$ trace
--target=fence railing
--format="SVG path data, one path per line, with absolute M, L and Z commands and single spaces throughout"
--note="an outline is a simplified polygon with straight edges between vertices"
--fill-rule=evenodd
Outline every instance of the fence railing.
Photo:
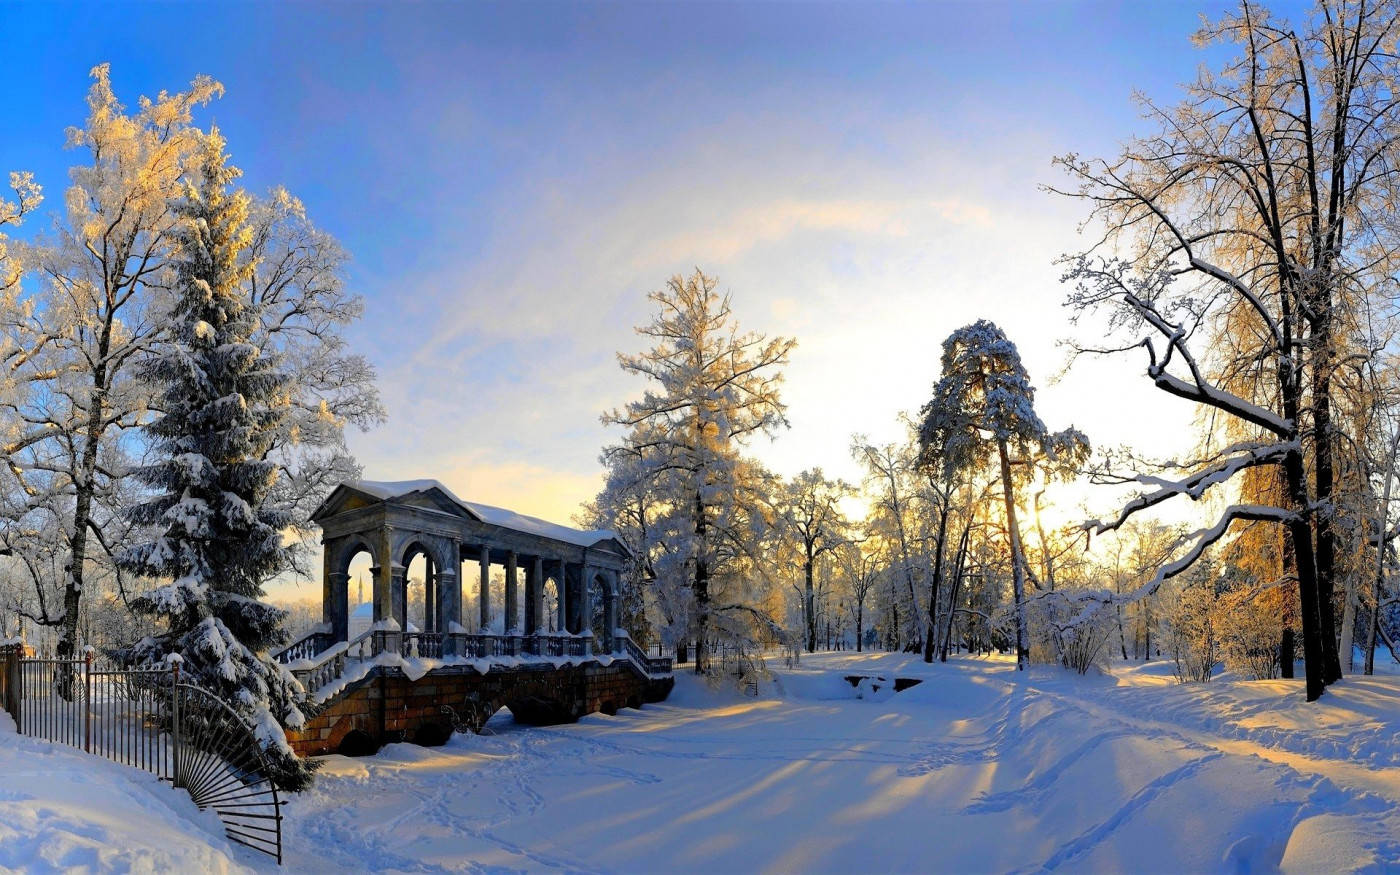
M 443 659 L 452 657 L 477 660 L 503 658 L 583 658 L 592 655 L 591 639 L 573 635 L 549 634 L 525 635 L 402 631 L 377 625 L 349 642 L 328 644 L 319 653 L 299 658 L 291 671 L 308 691 L 314 693 L 344 676 L 351 662 L 372 659 L 383 654 L 396 654 L 405 658 Z M 650 676 L 671 674 L 671 659 L 650 657 L 624 633 L 614 636 L 614 656 L 625 656 L 641 671 Z M 313 633 L 292 646 L 300 646 L 320 633 Z M 288 663 L 293 661 L 277 655 L 279 662 Z
M 323 624 L 316 629 L 286 647 L 274 655 L 275 660 L 281 664 L 289 664 L 301 660 L 314 658 L 334 644 L 334 637 L 328 624 Z
M 178 664 L 124 668 L 109 666 L 92 659 L 24 659 L 17 648 L 0 648 L 0 700 L 20 733 L 71 746 L 149 772 L 187 791 L 197 806 L 217 812 L 229 839 L 275 857 L 281 863 L 281 802 L 257 736 L 245 720 L 214 695 L 197 686 L 181 682 Z
M 628 636 L 618 634 L 617 639 L 622 645 L 624 651 L 634 663 L 640 667 L 649 675 L 672 674 L 673 666 L 672 659 L 651 657 Z

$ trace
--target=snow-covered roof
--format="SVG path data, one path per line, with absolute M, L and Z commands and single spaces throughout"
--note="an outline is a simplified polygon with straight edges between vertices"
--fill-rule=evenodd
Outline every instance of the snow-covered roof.
M 622 543 L 613 530 L 581 530 L 518 513 L 510 510 L 461 499 L 441 482 L 434 479 L 416 479 L 401 481 L 349 481 L 345 486 L 386 501 L 400 499 L 412 494 L 436 489 L 452 501 L 483 522 L 519 532 L 540 536 L 583 547 L 588 547 L 609 539 Z

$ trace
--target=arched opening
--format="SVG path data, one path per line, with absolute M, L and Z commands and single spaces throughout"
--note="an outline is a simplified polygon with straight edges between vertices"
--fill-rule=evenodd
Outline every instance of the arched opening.
M 375 563 L 372 555 L 364 545 L 360 544 L 354 548 L 345 565 L 348 596 L 348 640 L 352 640 L 367 632 L 374 622 L 374 586 L 373 571 Z
M 440 577 L 437 566 L 426 547 L 416 541 L 407 547 L 403 555 L 404 568 L 402 602 L 404 609 L 404 632 L 437 632 L 441 598 L 439 587 Z
M 488 625 L 486 630 L 493 634 L 503 634 L 505 630 L 505 570 L 503 566 L 493 564 L 490 568 L 489 577 L 489 593 L 488 600 L 489 614 Z
M 377 752 L 380 747 L 371 734 L 363 730 L 355 729 L 347 733 L 341 741 L 336 750 L 341 755 L 353 757 L 369 756 Z
M 610 576 L 605 573 L 594 574 L 589 583 L 589 601 L 591 609 L 590 627 L 593 633 L 594 648 L 595 652 L 611 652 L 613 645 L 613 633 L 616 615 L 615 593 Z
M 412 740 L 417 745 L 429 747 L 441 746 L 449 741 L 453 732 L 452 726 L 445 721 L 434 720 L 425 722 L 418 727 L 414 732 Z
M 540 626 L 548 633 L 554 633 L 559 631 L 559 611 L 558 586 L 554 576 L 549 576 L 544 583 L 542 599 L 544 616 Z
M 462 623 L 465 628 L 474 632 L 480 629 L 480 567 L 478 558 L 463 555 L 460 559 L 458 570 L 458 579 L 461 590 L 462 603 L 461 607 Z

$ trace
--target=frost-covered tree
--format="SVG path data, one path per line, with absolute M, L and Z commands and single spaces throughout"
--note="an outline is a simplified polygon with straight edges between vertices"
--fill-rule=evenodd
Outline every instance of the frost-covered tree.
M 773 524 L 768 474 L 741 456 L 741 448 L 753 434 L 769 434 L 787 424 L 778 391 L 793 340 L 739 331 L 727 296 L 717 292 L 717 280 L 698 271 L 688 277 L 674 276 L 664 289 L 649 296 L 660 312 L 638 332 L 656 345 L 639 355 L 618 355 L 623 371 L 645 377 L 650 383 L 641 398 L 603 416 L 603 423 L 626 427 L 628 440 L 621 449 L 605 451 L 605 458 L 628 456 L 636 477 L 645 479 L 661 511 L 660 525 L 667 543 L 654 562 L 658 586 L 682 597 L 696 646 L 696 672 L 709 671 L 709 638 L 718 630 L 740 631 L 758 615 L 748 583 L 736 568 L 759 560 L 753 545 Z M 732 597 L 715 601 L 712 583 L 723 580 Z
M 864 491 L 871 500 L 867 529 L 869 534 L 892 545 L 887 552 L 891 565 L 890 586 L 884 590 L 896 603 L 890 605 L 891 629 L 897 648 L 902 641 L 918 647 L 922 628 L 918 621 L 919 601 L 915 583 L 917 556 L 910 530 L 914 523 L 915 455 L 909 446 L 896 443 L 874 444 L 862 434 L 852 435 L 850 450 L 853 458 L 865 470 Z M 902 622 L 893 622 L 897 615 Z
M 834 553 L 848 599 L 846 603 L 855 632 L 855 647 L 858 652 L 863 650 L 864 642 L 867 604 L 873 595 L 878 584 L 883 559 L 875 549 L 862 540 L 847 539 L 838 543 L 834 549 Z
M 25 216 L 42 202 L 42 189 L 34 180 L 31 173 L 11 172 L 9 180 L 10 187 L 15 196 L 14 201 L 0 198 L 0 293 L 7 296 L 0 299 L 0 303 L 7 307 L 13 307 L 17 304 L 10 294 L 23 273 L 21 258 L 9 247 L 9 240 L 3 229 L 7 226 L 17 226 Z M 6 349 L 3 361 L 13 367 L 12 356 L 21 355 L 20 351 Z
M 847 540 L 849 524 L 840 508 L 840 501 L 852 492 L 850 485 L 840 480 L 829 480 L 819 468 L 801 472 L 783 487 L 778 497 L 778 511 L 783 533 L 796 548 L 803 572 L 802 607 L 807 652 L 815 651 L 818 637 L 816 592 L 814 578 L 818 560 Z
M 191 123 L 191 111 L 221 93 L 221 85 L 205 77 L 196 78 L 187 91 L 142 100 L 137 111 L 129 114 L 112 91 L 107 65 L 93 68 L 86 124 L 68 131 L 68 145 L 86 150 L 87 162 L 74 167 L 54 237 L 41 242 L 27 266 L 38 274 L 13 306 L 0 311 L 9 356 L 7 377 L 13 390 L 1 398 L 6 426 L 0 449 L 0 497 L 5 503 L 0 538 L 30 577 L 35 597 L 20 610 L 34 624 L 59 629 L 56 654 L 69 657 L 75 652 L 83 602 L 110 568 L 109 557 L 125 525 L 117 520 L 133 430 L 146 418 L 150 395 L 134 368 L 160 338 L 167 261 L 175 218 L 171 204 L 200 135 Z
M 999 465 L 1012 576 L 1018 670 L 1026 667 L 1029 639 L 1025 606 L 1026 559 L 1018 525 L 1013 464 L 1042 456 L 1054 461 L 1087 455 L 1087 441 L 1074 429 L 1051 435 L 1034 410 L 1034 391 L 1016 348 L 998 326 L 983 319 L 955 331 L 944 341 L 940 377 L 934 387 L 932 397 L 922 410 L 920 447 L 937 455 L 948 473 L 979 467 L 993 451 Z
M 258 315 L 253 343 L 278 357 L 287 377 L 288 411 L 279 423 L 267 457 L 278 464 L 279 474 L 272 489 L 274 500 L 294 513 L 291 528 L 296 533 L 293 568 L 299 578 L 313 577 L 306 563 L 317 545 L 309 514 L 338 483 L 359 478 L 361 469 L 345 445 L 345 427 L 369 428 L 385 419 L 371 363 L 350 349 L 342 331 L 363 314 L 363 300 L 345 287 L 344 268 L 348 255 L 337 241 L 310 220 L 302 203 L 283 188 L 275 188 L 266 196 L 252 200 L 249 207 L 250 240 L 243 256 L 253 267 L 245 282 L 247 303 Z
M 1400 194 L 1400 107 L 1394 99 L 1395 44 L 1400 32 L 1400 9 L 1395 2 L 1324 1 L 1296 26 L 1252 4 L 1203 26 L 1196 40 L 1230 47 L 1235 52 L 1218 72 L 1203 68 L 1178 105 L 1163 107 L 1143 101 L 1153 130 L 1108 161 L 1086 161 L 1072 154 L 1059 161 L 1077 184 L 1068 194 L 1086 200 L 1095 223 L 1105 229 L 1098 245 L 1068 261 L 1072 306 L 1106 315 L 1120 335 L 1098 352 L 1145 351 L 1149 378 L 1159 390 L 1202 406 L 1211 415 L 1236 422 L 1246 437 L 1215 448 L 1172 478 L 1143 478 L 1148 489 L 1097 529 L 1106 531 L 1138 512 L 1175 498 L 1237 492 L 1239 472 L 1256 467 L 1275 467 L 1285 488 L 1280 502 L 1238 493 L 1179 559 L 1164 566 L 1147 590 L 1184 571 L 1238 523 L 1272 523 L 1288 532 L 1297 585 L 1309 701 L 1340 675 L 1333 598 L 1345 545 L 1338 521 L 1345 505 L 1340 453 L 1347 443 L 1345 363 L 1365 360 L 1374 348 L 1367 317 L 1391 319 L 1400 259 L 1400 224 L 1393 219 Z
M 268 455 L 289 412 L 288 379 L 278 359 L 257 346 L 258 315 L 244 294 L 253 265 L 243 256 L 251 238 L 246 195 L 229 187 L 239 173 L 226 163 L 221 136 L 211 131 L 177 212 L 174 304 L 167 315 L 171 342 L 143 364 L 142 377 L 157 387 L 158 416 L 145 427 L 157 459 L 136 472 L 154 493 L 129 511 L 133 519 L 160 532 L 154 540 L 130 546 L 117 555 L 120 564 L 132 572 L 169 581 L 132 600 L 134 610 L 161 618 L 167 631 L 134 644 L 125 655 L 141 663 L 180 653 L 190 679 L 215 693 L 254 722 L 282 786 L 299 789 L 309 783 L 311 770 L 293 756 L 279 725 L 298 729 L 303 723 L 301 686 L 267 652 L 287 639 L 281 625 L 285 612 L 261 601 L 263 582 L 287 566 L 290 556 L 281 534 L 294 517 L 270 499 L 279 471 Z

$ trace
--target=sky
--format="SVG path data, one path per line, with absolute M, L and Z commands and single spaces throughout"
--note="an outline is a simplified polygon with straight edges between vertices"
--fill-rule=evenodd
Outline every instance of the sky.
M 1063 180 L 1050 162 L 1055 155 L 1111 156 L 1141 125 L 1133 93 L 1170 103 L 1211 53 L 1190 43 L 1201 13 L 1217 14 L 1220 2 L 1092 3 L 1055 2 L 838 3 L 270 3 L 8 4 L 0 8 L 8 49 L 0 55 L 5 110 L 0 170 L 32 170 L 56 209 L 75 155 L 63 149 L 65 127 L 82 123 L 89 69 L 109 61 L 117 94 L 130 106 L 139 95 L 183 89 L 200 72 L 223 82 L 227 94 L 196 116 L 199 124 L 218 123 L 251 191 L 284 184 L 353 255 L 347 279 L 367 305 L 348 337 L 376 365 L 389 421 L 349 440 L 369 479 L 439 478 L 465 498 L 566 522 L 601 484 L 602 413 L 641 393 L 643 381 L 618 369 L 616 354 L 644 348 L 633 328 L 652 318 L 647 293 L 698 267 L 719 278 L 742 328 L 797 338 L 783 391 L 791 427 L 750 451 L 783 476 L 813 467 L 855 481 L 861 474 L 848 453 L 852 433 L 898 441 L 900 413 L 916 411 L 929 397 L 943 337 L 979 317 L 995 320 L 1020 347 L 1050 429 L 1076 424 L 1097 446 L 1129 445 L 1164 456 L 1183 450 L 1190 406 L 1151 390 L 1139 359 L 1080 362 L 1066 372 L 1065 338 L 1093 339 L 1093 323 L 1072 324 L 1055 257 L 1082 247 L 1083 206 L 1041 190 Z

